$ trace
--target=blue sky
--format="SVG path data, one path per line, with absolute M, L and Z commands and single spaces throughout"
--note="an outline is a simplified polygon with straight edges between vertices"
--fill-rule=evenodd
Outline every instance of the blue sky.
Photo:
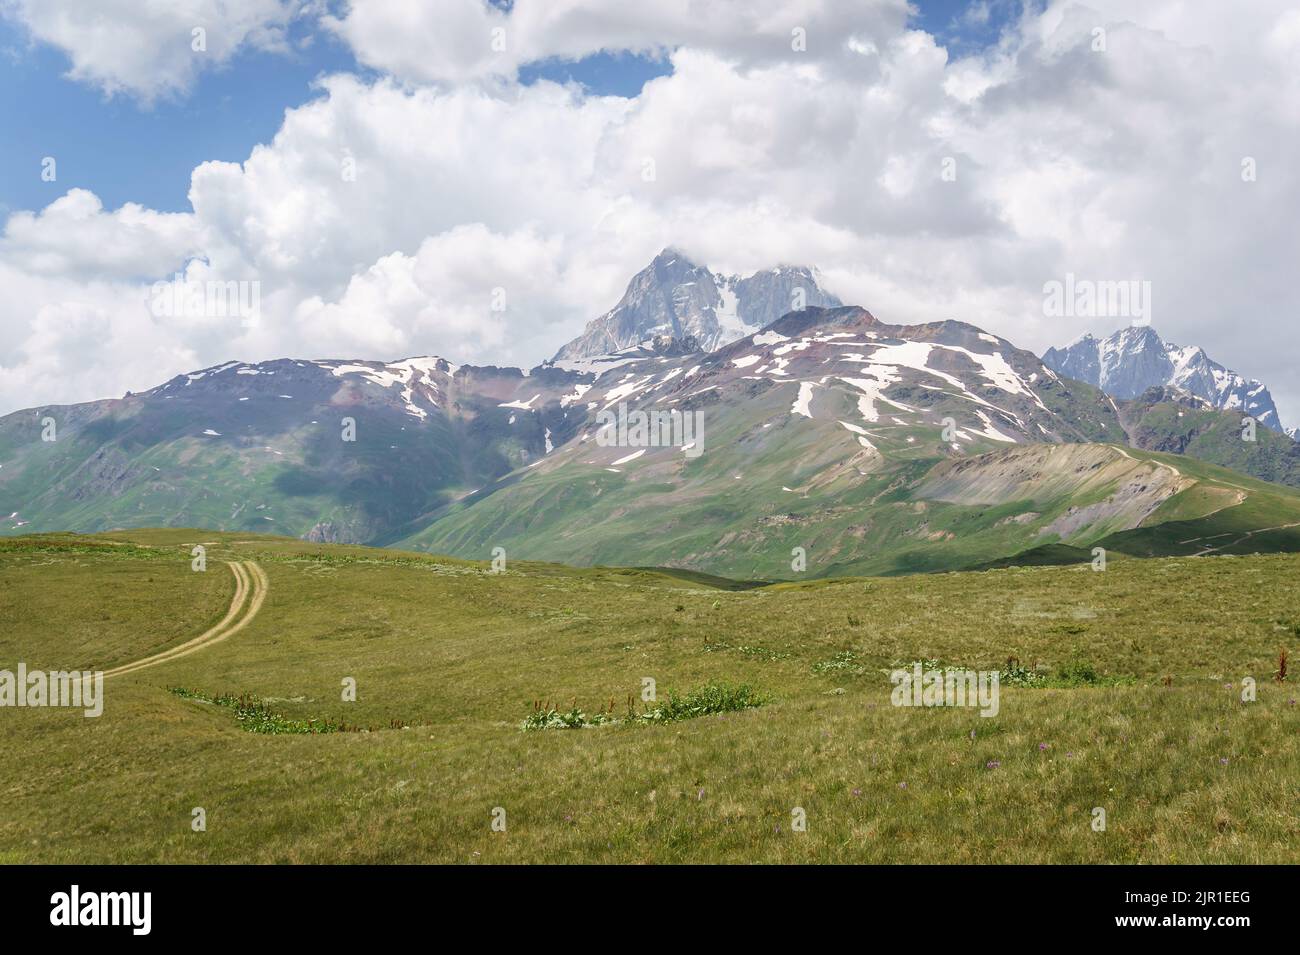
M 955 54 L 965 54 L 976 48 L 993 43 L 1010 18 L 1018 14 L 1020 9 L 1020 0 L 988 0 L 973 3 L 966 0 L 912 0 L 912 5 L 919 10 L 913 25 L 934 35 L 939 42 Z
M 284 112 L 316 96 L 313 85 L 318 76 L 341 71 L 366 74 L 342 41 L 321 32 L 304 38 L 301 26 L 295 27 L 294 41 L 311 40 L 291 55 L 244 49 L 222 68 L 201 75 L 187 97 L 145 105 L 129 95 L 108 97 L 92 86 L 66 78 L 68 58 L 56 49 L 30 42 L 21 26 L 0 16 L 0 128 L 6 130 L 0 150 L 0 222 L 15 210 L 39 210 L 73 186 L 91 189 L 110 210 L 132 201 L 163 212 L 189 211 L 187 195 L 191 170 L 205 160 L 243 161 L 255 144 L 268 142 L 280 127 Z M 520 80 L 576 81 L 596 94 L 635 96 L 646 82 L 671 71 L 667 59 L 604 52 L 577 62 L 550 60 L 523 68 Z M 919 11 L 913 25 L 934 34 L 955 53 L 995 40 L 1013 0 L 992 0 L 988 20 L 963 18 L 973 6 L 963 0 L 913 0 Z M 40 177 L 41 161 L 49 155 L 58 161 L 58 181 L 45 183 Z
M 0 214 L 19 209 L 38 209 L 76 185 L 94 191 L 109 209 L 131 200 L 161 211 L 188 211 L 189 172 L 205 159 L 243 161 L 254 144 L 270 141 L 281 124 L 285 110 L 311 99 L 313 79 L 324 73 L 360 69 L 344 46 L 331 38 L 318 36 L 307 51 L 289 55 L 244 50 L 217 71 L 202 75 L 187 98 L 145 105 L 125 94 L 109 98 L 92 86 L 66 78 L 67 57 L 56 49 L 29 43 L 20 26 L 0 17 L 0 72 L 0 126 L 6 130 L 0 157 Z M 58 160 L 58 181 L 49 184 L 39 178 L 41 160 L 48 155 Z

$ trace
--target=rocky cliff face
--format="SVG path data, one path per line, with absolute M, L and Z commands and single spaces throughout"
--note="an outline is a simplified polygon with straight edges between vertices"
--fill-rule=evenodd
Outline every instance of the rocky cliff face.
M 614 353 L 656 336 L 694 338 L 701 348 L 709 352 L 758 330 L 791 311 L 808 306 L 839 306 L 839 300 L 822 289 L 812 271 L 801 267 L 780 267 L 761 271 L 747 277 L 718 275 L 673 249 L 666 249 L 630 281 L 622 299 L 613 309 L 589 323 L 583 334 L 561 348 L 554 358 L 558 362 Z

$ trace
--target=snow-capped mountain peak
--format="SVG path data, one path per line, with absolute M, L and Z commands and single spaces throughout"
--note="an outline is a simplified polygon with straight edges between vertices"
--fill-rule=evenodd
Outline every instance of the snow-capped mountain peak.
M 805 306 L 839 306 L 841 301 L 823 290 L 814 271 L 803 267 L 780 266 L 759 271 L 747 277 L 718 274 L 694 262 L 677 249 L 667 248 L 630 281 L 622 298 L 613 309 L 589 323 L 583 334 L 559 349 L 555 361 L 575 360 L 616 353 L 657 336 L 693 337 L 705 351 L 711 351 L 754 332 L 790 312 Z
M 1274 430 L 1282 431 L 1276 407 L 1268 390 L 1261 382 L 1247 378 L 1215 362 L 1198 346 L 1181 346 L 1164 340 L 1150 326 L 1128 326 L 1102 339 L 1087 333 L 1060 349 L 1050 348 L 1043 356 L 1044 363 L 1058 373 L 1089 383 L 1118 398 L 1133 399 L 1152 387 L 1174 387 L 1206 400 L 1216 408 L 1242 412 Z

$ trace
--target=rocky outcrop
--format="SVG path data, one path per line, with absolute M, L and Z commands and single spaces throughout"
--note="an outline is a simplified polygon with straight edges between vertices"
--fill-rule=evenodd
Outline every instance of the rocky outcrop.
M 780 266 L 743 277 L 718 275 L 671 248 L 662 252 L 630 281 L 621 300 L 613 309 L 589 323 L 584 333 L 561 348 L 553 360 L 569 361 L 617 352 L 658 336 L 694 340 L 707 352 L 759 330 L 789 312 L 809 306 L 839 306 L 839 300 L 822 289 L 814 273 L 807 268 Z

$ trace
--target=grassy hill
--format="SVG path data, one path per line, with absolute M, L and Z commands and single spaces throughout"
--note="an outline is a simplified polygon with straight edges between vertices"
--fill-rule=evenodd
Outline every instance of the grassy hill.
M 181 644 L 220 620 L 235 589 L 224 560 L 255 561 L 270 581 L 264 605 L 242 631 L 201 651 L 107 681 L 103 717 L 62 709 L 2 709 L 6 758 L 0 762 L 0 860 L 11 862 L 744 862 L 1291 862 L 1300 828 L 1293 801 L 1300 772 L 1300 717 L 1293 681 L 1274 682 L 1279 649 L 1300 636 L 1299 555 L 1113 559 L 1104 573 L 1079 564 L 881 579 L 820 580 L 752 588 L 649 570 L 510 563 L 502 575 L 477 562 L 243 534 L 172 530 L 0 540 L 0 668 L 108 668 Z M 982 719 L 975 710 L 893 708 L 884 669 L 918 660 L 1000 669 L 1011 656 L 1044 685 L 1003 687 L 999 715 Z M 764 705 L 662 724 L 522 731 L 536 701 L 621 716 L 647 676 L 656 680 L 660 700 L 712 684 L 749 685 Z M 190 571 L 190 547 L 208 545 L 208 572 Z M 1241 679 L 1258 680 L 1258 701 L 1242 703 Z M 794 807 L 807 811 L 807 832 L 790 831 Z M 348 731 L 298 734 L 306 720 Z M 193 808 L 206 809 L 207 831 L 191 831 Z M 1106 832 L 1089 827 L 1096 806 L 1107 810 Z M 506 809 L 506 832 L 491 830 L 494 808 Z M 356 680 L 356 702 L 341 700 L 344 678 Z M 244 704 L 214 705 L 221 695 L 244 696 Z
M 1086 547 L 1057 543 L 1037 546 L 1013 555 L 973 565 L 969 570 L 1016 566 L 1083 563 L 1092 560 L 1092 546 L 1102 547 L 1110 554 L 1121 554 L 1135 557 L 1233 555 L 1300 552 L 1300 498 L 1289 488 L 1250 478 L 1211 464 L 1172 454 L 1132 452 L 1178 472 L 1190 485 L 1158 506 L 1138 526 L 1102 536 Z
M 697 461 L 635 461 L 616 473 L 575 461 L 462 502 L 432 525 L 397 543 L 405 548 L 486 557 L 496 545 L 521 556 L 580 564 L 631 562 L 702 569 L 736 578 L 791 579 L 793 548 L 805 549 L 808 576 L 896 575 L 1018 563 L 1024 553 L 1088 553 L 1094 545 L 1136 554 L 1195 554 L 1206 547 L 1180 544 L 1239 529 L 1240 551 L 1300 551 L 1300 492 L 1180 456 L 1095 444 L 1025 444 L 961 458 L 942 458 L 918 449 L 911 457 L 868 458 L 843 466 L 845 431 L 832 420 L 827 428 L 813 421 L 790 437 L 773 428 L 749 439 L 744 458 L 706 454 Z M 920 449 L 925 431 L 916 428 L 915 443 Z
M 1262 425 L 1257 428 L 1254 441 L 1242 440 L 1242 412 L 1221 411 L 1184 393 L 1180 394 L 1168 389 L 1152 389 L 1144 395 L 1121 405 L 1121 420 L 1132 446 L 1149 450 L 1175 453 L 1216 464 L 1266 481 L 1300 487 L 1300 442 Z

